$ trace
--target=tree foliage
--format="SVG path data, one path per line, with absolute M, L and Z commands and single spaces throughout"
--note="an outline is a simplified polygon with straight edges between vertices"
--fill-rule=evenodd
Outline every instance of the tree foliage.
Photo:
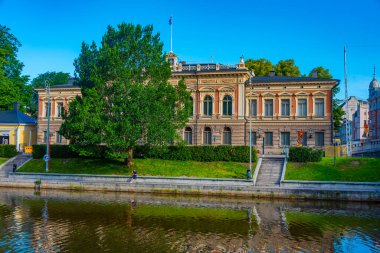
M 14 102 L 18 101 L 21 105 L 21 110 L 26 110 L 23 108 L 27 107 L 28 108 L 30 104 L 30 99 L 32 91 L 30 87 L 25 84 L 29 81 L 29 77 L 22 74 L 22 70 L 24 66 L 17 58 L 18 49 L 21 45 L 17 38 L 10 32 L 10 29 L 5 26 L 0 25 L 0 98 L 0 109 L 5 110 L 10 110 L 12 107 Z
M 31 81 L 31 84 L 33 88 L 38 88 L 45 87 L 45 81 L 49 81 L 49 83 L 51 86 L 68 83 L 69 77 L 70 79 L 70 75 L 69 73 L 61 72 L 57 72 L 53 71 L 49 72 L 50 71 L 40 74 Z
M 85 145 L 106 145 L 109 157 L 119 157 L 124 158 L 128 166 L 132 165 L 133 148 L 140 143 L 146 143 L 153 146 L 163 146 L 174 141 L 177 136 L 178 129 L 183 128 L 189 116 L 190 95 L 183 80 L 174 86 L 168 83 L 171 74 L 169 64 L 166 60 L 162 50 L 163 46 L 158 34 L 153 34 L 153 27 L 122 23 L 116 28 L 109 26 L 101 41 L 101 45 L 98 48 L 94 42 L 90 45 L 83 43 L 81 53 L 74 63 L 76 75 L 79 77 L 82 88 L 83 98 L 77 97 L 70 105 L 69 110 L 61 129 L 62 134 L 67 138 L 73 140 L 74 146 L 82 155 L 87 151 L 81 147 Z
M 271 70 L 272 71 L 274 67 L 274 66 L 269 60 L 263 58 L 256 60 L 252 59 L 248 59 L 245 63 L 246 67 L 250 70 L 254 70 L 255 76 L 268 76 Z
M 298 67 L 297 65 L 296 67 L 294 60 L 292 59 L 289 59 L 285 60 L 281 60 L 276 64 L 274 69 L 277 76 L 291 76 L 296 77 L 300 76 L 300 71 Z

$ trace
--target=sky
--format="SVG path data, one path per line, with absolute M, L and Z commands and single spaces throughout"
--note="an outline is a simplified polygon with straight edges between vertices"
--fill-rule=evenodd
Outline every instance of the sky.
M 344 47 L 347 47 L 347 63 L 348 93 L 363 99 L 368 99 L 368 86 L 373 77 L 375 64 L 380 77 L 380 0 L 344 1 L 320 0 L 251 0 L 229 1 L 225 0 L 163 1 L 93 0 L 89 1 L 69 0 L 60 1 L 36 0 L 0 0 L 0 24 L 7 26 L 22 44 L 17 57 L 25 65 L 23 74 L 29 75 L 31 79 L 42 73 L 49 71 L 62 71 L 74 74 L 73 62 L 79 55 L 82 41 L 89 43 L 93 41 L 99 43 L 108 25 L 116 26 L 122 22 L 145 25 L 153 24 L 155 32 L 160 33 L 166 52 L 170 51 L 170 33 L 169 18 L 173 15 L 173 51 L 183 60 L 193 63 L 198 62 L 216 62 L 226 64 L 237 64 L 241 55 L 246 59 L 266 58 L 275 64 L 281 59 L 294 59 L 302 74 L 308 74 L 315 66 L 322 66 L 329 69 L 334 78 L 341 80 L 341 91 L 338 97 L 344 98 Z

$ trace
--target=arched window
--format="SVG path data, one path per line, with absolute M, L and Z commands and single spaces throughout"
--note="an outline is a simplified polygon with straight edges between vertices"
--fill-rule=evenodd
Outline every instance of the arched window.
M 203 141 L 205 145 L 211 145 L 212 135 L 211 128 L 209 127 L 205 127 L 204 132 Z
M 194 104 L 193 97 L 190 97 L 190 102 L 191 104 L 189 109 L 190 113 L 189 114 L 191 118 L 193 115 Z
M 226 95 L 225 97 L 224 95 L 223 102 L 223 115 L 226 116 L 232 116 L 232 97 L 230 95 Z
M 187 143 L 187 144 L 191 145 L 193 144 L 192 141 L 193 137 L 192 139 L 192 129 L 190 127 L 186 127 L 185 130 L 184 139 Z
M 231 129 L 229 127 L 225 127 L 223 131 L 223 144 L 226 145 L 231 145 Z
M 213 101 L 211 96 L 207 95 L 206 97 L 205 95 L 204 102 L 204 115 L 207 116 L 212 116 L 212 112 L 213 110 L 212 105 L 213 107 Z

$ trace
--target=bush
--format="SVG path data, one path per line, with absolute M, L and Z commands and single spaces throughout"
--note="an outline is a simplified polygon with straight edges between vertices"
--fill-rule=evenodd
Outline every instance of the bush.
M 188 160 L 204 162 L 219 161 L 249 162 L 249 146 L 172 146 L 160 148 L 154 148 L 146 146 L 137 146 L 134 151 L 134 156 L 137 158 L 153 158 L 169 160 Z M 252 161 L 257 161 L 257 156 L 256 151 L 253 147 L 252 154 Z
M 50 145 L 50 154 L 52 158 L 73 158 L 78 157 L 78 154 L 71 149 L 69 145 Z M 46 145 L 44 144 L 39 144 L 37 145 L 33 145 L 33 152 L 32 154 L 34 159 L 41 159 L 46 153 Z
M 0 146 L 0 157 L 10 158 L 16 156 L 17 154 L 16 146 L 15 145 L 3 144 L 1 145 Z
M 289 150 L 289 161 L 296 162 L 318 162 L 322 160 L 322 156 L 323 154 L 322 150 L 314 149 L 306 147 L 291 147 Z

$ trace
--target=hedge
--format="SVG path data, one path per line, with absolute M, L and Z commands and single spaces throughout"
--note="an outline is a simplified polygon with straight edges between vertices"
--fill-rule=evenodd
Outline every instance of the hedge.
M 73 158 L 78 157 L 78 154 L 71 149 L 68 145 L 50 145 L 50 154 L 52 158 Z M 42 144 L 37 144 L 39 145 L 33 145 L 33 152 L 32 154 L 34 159 L 41 159 L 46 153 L 46 145 Z
M 168 160 L 188 160 L 204 162 L 219 161 L 249 162 L 249 146 L 171 146 L 164 148 L 161 147 L 157 148 L 146 146 L 137 146 L 134 151 L 134 158 L 154 158 Z M 104 146 L 89 146 L 84 149 L 81 147 L 79 148 L 74 145 L 51 145 L 51 158 L 74 158 L 79 156 L 96 157 L 103 158 L 107 156 L 107 148 Z M 41 159 L 46 153 L 46 145 L 33 145 L 33 159 Z M 252 161 L 257 161 L 257 154 L 255 149 L 253 147 L 252 154 Z
M 322 160 L 323 153 L 322 150 L 314 149 L 306 147 L 291 147 L 289 150 L 289 161 L 296 162 L 318 162 Z
M 0 157 L 10 158 L 16 156 L 17 154 L 16 146 L 14 145 L 5 144 L 1 144 L 0 147 Z
M 155 158 L 169 160 L 188 160 L 204 162 L 219 161 L 249 162 L 249 146 L 170 146 L 166 148 L 161 148 L 157 149 L 145 146 L 139 146 L 135 148 L 134 155 L 137 158 Z M 252 157 L 252 161 L 257 161 L 257 154 L 255 149 L 253 147 Z

